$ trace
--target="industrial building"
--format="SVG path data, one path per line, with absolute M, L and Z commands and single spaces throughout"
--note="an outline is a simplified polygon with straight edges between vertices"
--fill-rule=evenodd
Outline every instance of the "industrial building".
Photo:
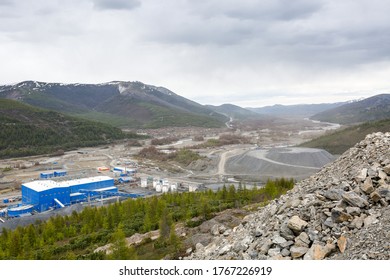
M 65 170 L 49 170 L 51 171 L 41 172 L 40 175 L 40 179 L 49 179 L 55 177 L 62 177 L 67 175 L 67 171 Z
M 113 172 L 116 173 L 120 174 L 120 176 L 133 176 L 137 173 L 137 169 L 131 169 L 124 167 L 118 167 L 118 166 L 113 168 Z
M 85 178 L 60 182 L 56 182 L 51 180 L 35 181 L 22 184 L 22 201 L 23 205 L 33 205 L 33 209 L 39 212 L 45 211 L 51 208 L 61 207 L 86 200 L 89 193 L 88 191 L 103 192 L 101 191 L 110 192 L 117 192 L 117 189 L 114 185 L 114 179 L 107 176 L 96 176 L 98 177 Z
M 22 194 L 22 204 L 10 206 L 7 210 L 8 217 L 18 217 L 26 215 L 30 215 L 34 211 L 40 212 L 68 206 L 72 204 L 99 198 L 101 199 L 113 196 L 135 198 L 143 196 L 142 194 L 134 194 L 118 192 L 118 188 L 114 186 L 114 179 L 107 176 L 99 176 L 95 177 L 86 178 L 57 182 L 50 180 L 44 180 L 34 181 L 22 184 L 21 188 Z

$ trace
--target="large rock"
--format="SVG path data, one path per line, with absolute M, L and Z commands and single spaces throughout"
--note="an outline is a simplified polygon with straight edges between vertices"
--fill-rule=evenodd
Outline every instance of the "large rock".
M 219 255 L 223 255 L 230 251 L 232 247 L 230 244 L 227 244 L 221 248 L 220 249 L 218 252 Z
M 287 240 L 293 240 L 295 237 L 294 232 L 289 228 L 287 223 L 283 223 L 280 228 L 280 236 L 281 236 Z
M 343 209 L 337 207 L 332 209 L 331 214 L 332 220 L 336 223 L 340 223 L 352 220 L 352 216 L 350 214 L 343 212 Z
M 376 216 L 372 215 L 369 216 L 364 219 L 364 227 L 368 227 L 373 224 L 378 222 L 378 218 L 377 220 Z
M 278 247 L 270 249 L 269 248 L 268 252 L 267 252 L 270 257 L 273 257 L 279 255 L 281 252 L 280 248 Z
M 348 191 L 350 192 L 345 192 L 342 196 L 343 200 L 349 204 L 349 205 L 354 206 L 361 208 L 362 208 L 369 205 L 366 199 L 363 198 L 353 191 Z
M 337 201 L 342 199 L 342 195 L 346 192 L 344 190 L 340 189 L 328 189 L 323 195 L 330 200 Z
M 292 246 L 290 249 L 291 257 L 295 259 L 295 258 L 299 258 L 306 254 L 309 249 L 308 247 L 304 247 Z
M 359 229 L 363 227 L 364 221 L 364 216 L 358 216 L 360 217 L 355 217 L 352 222 L 351 221 L 350 227 L 353 228 Z
M 273 243 L 272 244 L 272 240 L 268 239 L 266 240 L 265 240 L 263 244 L 261 244 L 260 248 L 257 250 L 259 250 L 259 254 L 265 255 L 271 247 Z
M 295 238 L 295 246 L 302 247 L 309 247 L 310 243 L 310 240 L 308 235 L 304 232 L 303 231 L 300 235 Z
M 362 186 L 361 185 L 361 190 L 367 194 L 370 194 L 371 193 L 375 190 L 371 179 L 370 177 L 367 177 Z
M 357 181 L 361 181 L 361 182 L 365 180 L 367 176 L 367 172 L 368 170 L 367 168 L 363 168 L 358 175 L 359 176 L 356 176 Z
M 211 234 L 215 236 L 218 236 L 220 234 L 219 231 L 219 226 L 220 225 L 216 224 L 212 226 L 211 230 Z
M 334 244 L 331 244 L 329 243 L 324 246 L 323 246 L 319 244 L 313 244 L 304 256 L 304 260 L 321 260 L 328 256 L 333 252 L 334 252 L 336 248 Z
M 296 216 L 291 217 L 287 224 L 290 229 L 294 232 L 296 233 L 300 233 L 306 227 L 308 223 L 305 221 L 299 218 L 299 216 L 294 215 Z
M 286 242 L 287 240 L 284 238 L 278 235 L 277 235 L 273 237 L 272 242 L 275 244 L 280 245 Z
M 348 206 L 350 207 L 346 207 L 346 210 L 348 214 L 353 216 L 357 216 L 361 214 L 361 209 L 358 207 L 352 207 Z
M 386 173 L 382 170 L 379 170 L 378 173 L 378 177 L 383 180 L 386 180 L 388 177 Z
M 347 238 L 343 235 L 341 235 L 337 242 L 337 245 L 341 253 L 344 253 L 346 249 L 347 245 Z
M 386 174 L 390 176 L 390 164 L 389 164 L 383 168 L 383 170 Z
M 376 191 L 375 191 L 370 194 L 370 198 L 376 203 L 380 201 L 382 198 L 380 194 Z

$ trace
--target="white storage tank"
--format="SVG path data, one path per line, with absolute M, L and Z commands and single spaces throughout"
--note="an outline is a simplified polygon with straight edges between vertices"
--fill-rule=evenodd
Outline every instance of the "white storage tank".
M 162 187 L 162 191 L 163 193 L 167 193 L 169 190 L 169 185 L 163 185 Z
M 141 186 L 142 188 L 146 188 L 147 187 L 147 183 L 148 183 L 146 178 L 142 178 L 141 181 Z
M 160 184 L 156 184 L 156 192 L 162 192 L 162 185 Z
M 195 192 L 197 190 L 197 186 L 190 185 L 189 188 L 189 192 Z
M 176 192 L 177 190 L 177 184 L 171 184 L 170 190 L 172 191 L 170 192 Z

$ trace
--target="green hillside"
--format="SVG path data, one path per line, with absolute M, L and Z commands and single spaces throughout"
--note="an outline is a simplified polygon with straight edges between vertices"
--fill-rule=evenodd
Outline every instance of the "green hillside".
M 109 125 L 68 116 L 63 114 L 51 111 L 39 109 L 16 101 L 4 99 L 0 99 L 0 158 L 36 155 L 55 152 L 59 150 L 67 150 L 79 147 L 92 146 L 108 143 L 114 140 L 138 137 L 134 134 L 124 133 L 119 129 Z
M 181 127 L 193 126 L 204 127 L 223 127 L 228 118 L 202 105 L 178 95 L 165 88 L 148 85 L 138 82 L 113 82 L 101 84 L 70 84 L 48 83 L 32 81 L 26 81 L 13 85 L 0 86 L 0 97 L 20 101 L 33 106 L 95 121 L 101 122 L 123 128 L 155 128 L 176 126 Z
M 390 118 L 390 94 L 379 94 L 362 100 L 350 103 L 345 104 L 341 106 L 328 110 L 322 112 L 317 114 L 310 117 L 311 119 L 326 122 L 345 124 L 355 124 L 362 123 L 370 121 L 376 121 L 388 119 Z
M 327 134 L 311 141 L 301 144 L 302 147 L 319 148 L 324 149 L 333 154 L 341 154 L 353 146 L 360 141 L 364 139 L 366 135 L 371 133 L 378 132 L 390 132 L 390 119 L 386 119 L 388 120 L 384 120 L 373 122 L 368 122 L 358 125 L 339 130 L 335 132 Z

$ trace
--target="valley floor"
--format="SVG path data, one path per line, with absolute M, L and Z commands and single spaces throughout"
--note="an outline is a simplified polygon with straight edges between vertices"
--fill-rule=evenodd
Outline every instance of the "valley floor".
M 195 136 L 200 135 L 204 136 L 204 141 L 215 139 L 224 134 L 234 134 L 247 137 L 250 144 L 238 144 L 226 146 L 195 149 L 203 158 L 186 166 L 171 162 L 158 162 L 147 159 L 141 159 L 136 157 L 142 147 L 133 147 L 125 143 L 70 151 L 60 156 L 39 156 L 4 160 L 0 160 L 0 170 L 4 170 L 0 179 L 0 208 L 5 206 L 2 199 L 9 198 L 20 199 L 20 186 L 23 182 L 27 182 L 38 179 L 41 172 L 58 169 L 66 169 L 69 175 L 65 179 L 69 179 L 101 175 L 116 176 L 112 171 L 98 171 L 99 166 L 111 169 L 116 166 L 121 166 L 138 169 L 137 176 L 143 178 L 149 177 L 167 179 L 173 183 L 177 183 L 185 187 L 203 185 L 216 188 L 227 182 L 233 183 L 240 181 L 249 182 L 247 184 L 260 183 L 269 177 L 280 177 L 280 175 L 299 179 L 309 176 L 325 163 L 318 164 L 315 160 L 300 165 L 298 161 L 292 164 L 268 157 L 267 152 L 274 148 L 288 147 L 301 143 L 326 132 L 327 129 L 337 126 L 304 120 L 296 120 L 276 123 L 234 123 L 230 125 L 235 129 L 226 128 L 222 129 L 188 128 L 171 128 L 143 131 L 157 138 L 173 136 L 178 137 L 178 141 L 169 145 L 157 146 L 160 150 L 168 150 L 172 148 L 190 148 L 200 142 L 192 140 Z M 128 185 L 120 185 L 121 191 L 134 192 L 140 187 L 139 183 Z M 253 167 L 264 165 L 264 162 L 268 164 L 266 176 L 258 176 L 261 169 Z M 146 146 L 150 145 L 150 140 L 144 140 L 142 144 Z M 292 171 L 284 172 L 292 167 Z M 239 159 L 245 158 L 241 163 Z M 297 153 L 297 158 L 301 157 Z

